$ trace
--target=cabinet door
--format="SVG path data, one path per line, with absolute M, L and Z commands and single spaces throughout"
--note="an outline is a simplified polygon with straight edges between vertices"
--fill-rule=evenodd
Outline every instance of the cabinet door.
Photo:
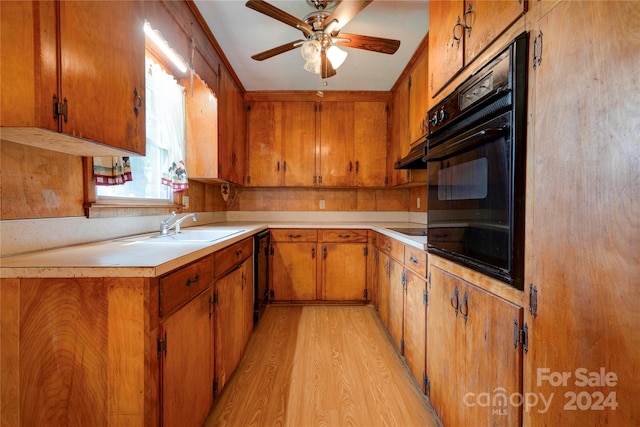
M 245 130 L 246 126 L 245 121 L 242 94 L 226 71 L 222 71 L 219 77 L 218 119 L 219 131 L 217 173 L 220 178 L 237 184 L 244 184 L 246 152 Z
M 254 323 L 253 322 L 254 292 L 254 286 L 253 277 L 254 267 L 253 258 L 249 258 L 241 264 L 242 278 L 242 346 L 242 353 L 243 353 L 252 332 Z
M 366 244 L 346 243 L 322 243 L 322 259 L 321 263 L 322 269 L 321 299 L 331 301 L 351 301 L 358 300 L 362 301 L 365 299 L 366 279 L 367 262 L 366 251 Z
M 185 116 L 186 138 L 185 143 L 186 149 L 185 156 L 187 172 L 190 179 L 214 179 L 218 177 L 218 156 L 219 152 L 218 129 L 218 102 L 213 92 L 198 75 L 194 75 L 192 81 L 184 79 L 179 82 L 186 87 L 192 86 L 186 95 L 185 104 Z
M 426 354 L 426 306 L 425 302 L 426 280 L 405 268 L 405 275 L 406 289 L 404 313 L 404 354 L 406 362 L 418 383 L 422 385 L 423 376 L 425 372 Z
M 389 320 L 387 326 L 389 332 L 397 348 L 402 352 L 403 331 L 404 309 L 404 298 L 405 294 L 404 283 L 404 268 L 402 264 L 390 258 L 389 291 L 388 290 L 389 300 Z
M 389 138 L 388 159 L 387 167 L 389 178 L 389 186 L 395 186 L 409 182 L 409 170 L 398 170 L 394 169 L 394 163 L 407 155 L 410 149 L 409 112 L 409 83 L 408 79 L 397 87 L 399 88 L 393 94 L 391 112 L 391 134 Z
M 462 397 L 458 395 L 458 390 L 467 380 L 467 374 L 460 370 L 463 365 L 462 359 L 465 353 L 457 351 L 457 345 L 464 346 L 458 330 L 458 310 L 454 308 L 458 303 L 461 290 L 461 281 L 430 264 L 429 269 L 431 276 L 431 285 L 429 291 L 429 297 L 427 333 L 427 346 L 426 361 L 429 384 L 429 399 L 432 406 L 444 425 L 459 426 L 464 425 L 461 410 L 463 403 Z M 485 361 L 484 355 L 476 355 Z
M 59 72 L 61 84 L 60 102 L 68 100 L 68 120 L 62 120 L 62 131 L 67 134 L 100 142 L 112 146 L 144 154 L 146 146 L 145 127 L 145 109 L 142 101 L 145 91 L 144 51 L 145 47 L 143 28 L 144 20 L 144 4 L 138 1 L 116 2 L 64 1 L 59 3 L 61 68 Z M 136 114 L 133 109 L 142 103 Z
M 162 327 L 167 347 L 162 360 L 162 413 L 164 426 L 201 426 L 208 414 L 213 397 L 212 392 L 213 377 L 212 302 L 212 291 L 209 289 L 162 322 Z
M 429 56 L 429 61 L 432 65 L 429 70 L 430 78 L 429 89 L 433 98 L 444 86 L 463 66 L 463 54 L 464 50 L 463 43 L 463 9 L 464 5 L 463 0 L 430 0 Z M 460 39 L 458 41 L 454 40 L 454 36 Z
M 428 58 L 426 49 L 416 63 L 411 73 L 410 81 L 411 83 L 409 90 L 409 124 L 410 135 L 409 140 L 411 144 L 419 141 L 426 135 L 428 129 L 426 120 L 428 107 L 427 105 L 428 95 L 427 91 L 428 83 Z
M 640 356 L 637 326 L 640 322 L 638 291 L 640 264 L 638 260 L 640 204 L 638 197 L 640 191 L 637 111 L 640 111 L 640 60 L 640 37 L 629 35 L 638 28 L 639 2 L 542 2 L 552 9 L 540 19 L 539 28 L 529 36 L 542 42 L 541 59 L 535 71 L 529 70 L 531 79 L 535 79 L 534 149 L 535 159 L 530 160 L 527 182 L 534 182 L 530 193 L 531 231 L 531 264 L 527 281 L 537 289 L 537 317 L 526 312 L 529 329 L 529 351 L 525 357 L 525 392 L 545 396 L 556 394 L 547 412 L 534 411 L 525 412 L 525 425 L 612 425 L 621 426 L 638 425 L 640 407 L 637 403 L 640 373 Z M 576 384 L 575 370 L 580 368 L 599 376 L 616 374 L 616 386 L 582 387 Z M 565 386 L 553 384 L 537 371 L 548 367 L 548 374 L 572 373 Z M 599 410 L 592 410 L 586 399 L 597 397 L 596 392 L 607 398 Z M 570 403 L 564 393 L 582 396 L 582 401 Z M 590 409 L 575 411 L 576 403 Z M 602 109 L 602 100 L 615 100 Z
M 459 384 L 456 402 L 463 402 L 457 409 L 463 414 L 463 425 L 521 426 L 523 405 L 513 405 L 506 397 L 522 395 L 522 347 L 518 345 L 514 346 L 514 321 L 520 329 L 522 324 L 523 309 L 468 283 L 463 282 L 459 303 L 458 329 L 462 329 L 458 340 L 458 346 L 455 350 L 463 364 L 459 367 L 458 374 L 463 376 L 463 382 Z M 483 406 L 482 395 L 489 393 L 492 397 L 491 406 Z M 502 393 L 505 395 L 503 400 L 499 400 Z
M 215 283 L 217 298 L 215 321 L 215 366 L 218 392 L 221 391 L 238 364 L 242 355 L 244 335 L 243 320 L 243 269 L 237 268 L 221 278 L 217 279 Z
M 315 173 L 315 145 L 316 125 L 315 114 L 316 104 L 312 102 L 282 102 L 282 121 L 283 155 L 282 167 L 284 179 L 283 186 L 313 186 Z
M 464 61 L 467 65 L 490 44 L 506 29 L 513 23 L 524 13 L 526 6 L 526 1 L 472 1 L 465 2 L 465 24 L 470 28 L 465 29 L 464 54 Z
M 327 102 L 321 104 L 320 147 L 320 172 L 323 186 L 351 186 L 355 169 L 353 151 L 354 129 L 354 102 Z
M 248 107 L 248 145 L 249 149 L 248 158 L 248 176 L 246 184 L 250 186 L 280 186 L 282 182 L 282 167 L 281 163 L 282 157 L 282 104 L 277 102 L 252 102 Z
M 429 295 L 429 321 L 427 325 L 427 372 L 430 383 L 430 400 L 444 425 L 477 425 L 520 426 L 522 419 L 522 405 L 509 404 L 509 396 L 522 394 L 522 347 L 514 344 L 514 321 L 521 328 L 523 312 L 522 308 L 499 298 L 459 278 L 431 265 L 430 269 L 432 280 Z M 483 396 L 491 396 L 488 404 Z
M 378 258 L 377 269 L 377 284 L 378 314 L 383 324 L 388 328 L 389 320 L 389 286 L 391 267 L 391 259 L 388 255 L 377 249 Z
M 385 187 L 386 171 L 388 107 L 386 102 L 354 102 L 354 137 L 353 144 L 354 150 L 353 159 L 355 175 L 353 185 L 358 186 L 365 186 Z
M 316 299 L 317 272 L 316 269 L 316 243 L 272 243 L 270 273 L 271 271 L 271 288 L 273 291 L 273 301 L 310 301 Z

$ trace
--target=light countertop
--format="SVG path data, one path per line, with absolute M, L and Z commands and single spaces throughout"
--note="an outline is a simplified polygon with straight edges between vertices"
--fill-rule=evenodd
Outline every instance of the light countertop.
M 0 278 L 38 277 L 42 278 L 83 277 L 157 277 L 237 242 L 268 228 L 289 228 L 342 229 L 346 228 L 369 229 L 389 236 L 419 249 L 426 250 L 427 237 L 423 236 L 410 236 L 390 230 L 389 228 L 425 228 L 425 224 L 407 223 L 287 222 L 262 223 L 252 222 L 224 222 L 183 228 L 184 231 L 207 230 L 213 229 L 234 231 L 241 230 L 227 238 L 208 242 L 194 241 L 186 242 L 173 240 L 169 237 L 154 239 L 150 238 L 151 234 L 121 237 L 116 239 L 59 248 L 0 258 Z

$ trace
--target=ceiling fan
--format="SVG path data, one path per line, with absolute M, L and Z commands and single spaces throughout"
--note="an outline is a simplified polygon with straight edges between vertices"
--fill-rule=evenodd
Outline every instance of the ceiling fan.
M 348 54 L 335 46 L 341 46 L 388 54 L 394 54 L 400 46 L 400 41 L 391 39 L 361 35 L 340 33 L 340 29 L 374 0 L 305 0 L 317 9 L 306 15 L 303 19 L 299 19 L 280 9 L 262 0 L 250 0 L 246 2 L 247 7 L 300 30 L 304 34 L 304 39 L 294 41 L 265 51 L 252 56 L 254 60 L 261 61 L 300 47 L 303 58 L 307 61 L 304 68 L 308 71 L 321 75 L 323 79 L 336 75 L 336 71 Z

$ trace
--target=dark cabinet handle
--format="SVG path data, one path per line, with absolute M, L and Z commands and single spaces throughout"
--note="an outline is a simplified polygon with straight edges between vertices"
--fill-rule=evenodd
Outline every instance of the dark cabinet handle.
M 355 164 L 355 168 L 357 174 L 359 171 L 359 161 L 356 161 Z
M 323 247 L 323 259 L 326 259 L 327 257 L 327 248 L 325 247 Z
M 285 160 L 283 163 L 283 170 L 285 173 L 287 169 L 287 165 Z
M 350 234 L 342 235 L 344 234 L 339 234 L 338 237 L 343 239 L 347 239 L 351 237 Z
M 392 247 L 391 244 L 387 243 L 386 242 L 385 247 L 388 250 L 386 251 L 391 251 Z
M 463 296 L 463 300 L 462 303 L 460 307 L 460 312 L 462 315 L 465 323 L 467 322 L 468 316 L 468 296 L 466 290 Z
M 463 33 L 459 36 L 456 35 L 456 30 L 458 27 L 463 28 L 463 26 L 460 21 L 460 17 L 458 15 L 458 17 L 456 25 L 454 25 L 452 32 L 453 41 L 454 39 L 458 44 L 459 46 Z M 464 31 L 464 30 L 465 29 L 461 30 Z
M 312 259 L 315 259 L 316 254 L 316 250 L 315 247 L 312 247 Z
M 194 278 L 193 279 L 189 278 L 186 280 L 185 285 L 188 287 L 192 286 L 191 285 L 196 283 L 199 282 L 200 278 L 199 279 L 199 274 L 196 274 Z
M 237 257 L 240 258 L 242 254 L 243 251 L 240 249 L 239 248 L 236 252 Z
M 136 117 L 137 117 L 142 106 L 142 98 L 135 87 L 134 89 L 133 93 L 134 97 L 134 113 Z
M 348 171 L 351 172 L 352 172 L 353 168 L 353 164 L 350 160 L 349 165 Z
M 292 239 L 294 239 L 302 237 L 301 234 L 289 234 L 288 237 Z
M 416 265 L 420 264 L 419 263 L 418 259 L 417 259 L 412 256 L 411 255 L 409 261 Z
M 453 308 L 454 308 L 456 315 L 457 316 L 459 308 L 459 292 L 457 287 L 456 287 L 450 299 L 450 303 Z
M 277 164 L 277 171 L 280 171 L 280 161 L 278 161 Z

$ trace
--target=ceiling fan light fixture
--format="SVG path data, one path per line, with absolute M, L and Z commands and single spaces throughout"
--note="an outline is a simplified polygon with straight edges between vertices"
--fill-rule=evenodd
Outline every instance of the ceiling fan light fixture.
M 346 58 L 348 54 L 347 52 L 340 49 L 337 46 L 333 45 L 328 48 L 326 53 L 327 57 L 334 69 L 336 69 L 342 65 Z
M 319 58 L 316 60 L 307 61 L 304 65 L 304 69 L 309 72 L 316 74 L 320 74 L 321 70 L 321 62 Z
M 304 59 L 308 62 L 313 61 L 318 61 L 320 57 L 321 49 L 321 45 L 319 41 L 315 40 L 307 40 L 302 44 L 301 49 L 301 54 Z

